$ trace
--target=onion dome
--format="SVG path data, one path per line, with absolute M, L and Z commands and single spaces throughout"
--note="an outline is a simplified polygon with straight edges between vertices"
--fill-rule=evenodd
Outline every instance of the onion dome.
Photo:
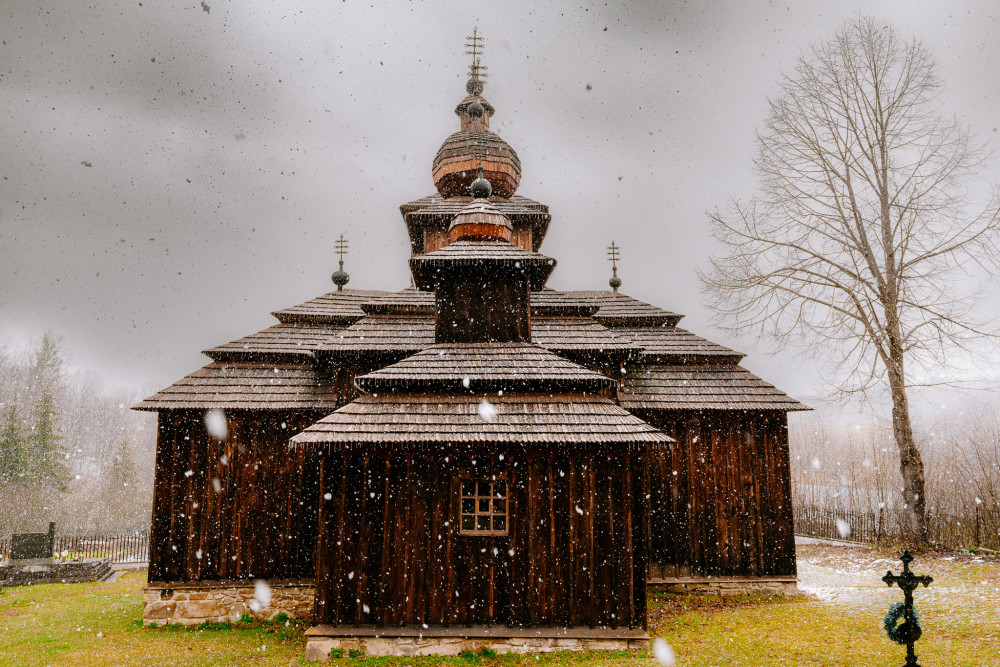
M 475 51 L 469 79 L 466 85 L 467 97 L 454 109 L 460 120 L 460 129 L 445 140 L 434 159 L 432 167 L 432 176 L 437 190 L 443 197 L 468 196 L 473 181 L 476 177 L 476 165 L 482 163 L 483 172 L 492 185 L 493 195 L 507 199 L 511 197 L 517 189 L 521 175 L 521 167 L 518 155 L 505 141 L 489 129 L 489 122 L 496 110 L 482 96 L 486 68 L 480 65 Z

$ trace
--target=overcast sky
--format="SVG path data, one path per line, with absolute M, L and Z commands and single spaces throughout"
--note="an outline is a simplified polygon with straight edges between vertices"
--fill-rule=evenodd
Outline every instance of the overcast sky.
M 549 284 L 558 289 L 608 289 L 604 248 L 613 238 L 622 248 L 623 292 L 687 316 L 680 325 L 750 353 L 745 365 L 806 402 L 818 396 L 823 369 L 808 360 L 766 356 L 752 340 L 734 340 L 712 329 L 695 273 L 713 251 L 705 211 L 753 192 L 754 135 L 781 73 L 801 50 L 862 11 L 891 22 L 907 35 L 920 35 L 935 51 L 946 86 L 943 98 L 964 123 L 995 147 L 1000 101 L 1000 8 L 993 2 L 634 2 L 618 3 L 514 2 L 154 1 L 0 0 L 0 336 L 15 343 L 51 330 L 60 335 L 76 364 L 126 386 L 158 389 L 205 364 L 199 351 L 274 324 L 269 314 L 331 290 L 334 239 L 343 231 L 353 248 L 346 262 L 353 288 L 397 290 L 409 285 L 407 236 L 397 206 L 433 192 L 430 162 L 444 138 L 459 127 L 452 108 L 463 98 L 468 62 L 463 43 L 475 24 L 485 36 L 489 79 L 484 95 L 497 110 L 491 125 L 520 155 L 524 172 L 518 193 L 549 205 L 553 220 L 542 251 L 560 262 Z M 1000 167 L 994 164 L 985 176 L 1000 183 Z

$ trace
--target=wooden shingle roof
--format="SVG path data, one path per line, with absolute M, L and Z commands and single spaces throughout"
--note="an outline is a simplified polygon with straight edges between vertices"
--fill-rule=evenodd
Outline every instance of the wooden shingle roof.
M 356 385 L 365 392 L 402 391 L 541 391 L 559 390 L 596 392 L 615 384 L 612 379 L 578 365 L 536 345 L 524 343 L 484 343 L 480 344 L 440 344 L 432 346 L 394 364 L 355 379 Z
M 642 348 L 642 356 L 646 361 L 676 364 L 693 363 L 738 363 L 746 355 L 703 338 L 686 330 L 669 326 L 657 327 L 615 327 L 614 331 L 631 338 L 635 345 Z
M 607 398 L 577 394 L 507 394 L 502 395 L 398 393 L 362 396 L 299 433 L 291 440 L 295 445 L 310 446 L 323 445 L 333 450 L 354 444 L 449 443 L 547 444 L 606 444 L 615 445 L 672 442 L 667 435 L 619 407 Z M 497 412 L 491 421 L 480 415 L 480 405 L 484 397 Z
M 361 318 L 365 313 L 360 309 L 362 304 L 374 298 L 388 294 L 384 291 L 345 289 L 328 293 L 292 307 L 273 312 L 273 316 L 283 323 L 308 321 L 330 323 L 349 324 Z
M 312 364 L 277 363 L 264 365 L 256 362 L 213 362 L 137 404 L 133 409 L 146 410 L 223 408 L 228 409 L 277 410 L 331 410 L 336 406 L 337 395 L 333 388 L 321 382 Z
M 530 293 L 533 316 L 577 316 L 594 315 L 600 323 L 611 326 L 641 326 L 646 327 L 673 326 L 683 317 L 628 296 L 607 291 L 560 291 L 547 288 Z M 396 292 L 381 293 L 362 304 L 362 310 L 368 313 L 407 313 L 434 314 L 434 292 L 418 290 L 412 287 Z
M 418 290 L 412 286 L 396 292 L 389 292 L 372 298 L 360 306 L 366 314 L 416 314 L 433 316 L 435 312 L 435 297 L 433 292 Z
M 619 392 L 619 403 L 628 410 L 766 410 L 797 411 L 810 409 L 745 369 L 733 364 L 722 364 L 713 366 L 644 364 L 627 369 L 623 388 Z
M 532 305 L 553 306 L 564 304 L 586 304 L 599 307 L 594 317 L 597 321 L 606 326 L 674 326 L 683 316 L 665 310 L 623 294 L 607 291 L 561 291 L 545 289 L 531 293 Z
M 238 359 L 278 359 L 287 358 L 291 360 L 302 358 L 311 360 L 314 350 L 333 339 L 335 335 L 344 329 L 344 325 L 310 322 L 293 322 L 277 324 L 254 334 L 211 348 L 202 352 L 215 361 L 230 361 Z
M 424 229 L 428 227 L 446 229 L 452 218 L 473 200 L 471 196 L 460 196 L 445 198 L 436 193 L 400 206 L 410 236 L 411 248 L 414 253 L 422 253 L 424 249 Z M 514 193 L 509 199 L 496 196 L 490 197 L 489 202 L 497 207 L 512 223 L 515 228 L 531 227 L 533 231 L 532 238 L 532 249 L 537 251 L 541 245 L 551 218 L 547 206 Z
M 555 260 L 504 241 L 478 241 L 458 240 L 430 253 L 417 255 L 410 259 L 410 265 L 416 285 L 422 289 L 429 290 L 434 288 L 436 273 L 446 267 L 472 267 L 487 264 L 491 266 L 501 265 L 521 268 L 527 275 L 532 289 L 541 289 L 556 264 Z
M 399 315 L 377 315 L 368 315 L 350 326 L 333 333 L 318 349 L 336 356 L 348 356 L 373 353 L 412 353 L 434 345 L 434 318 L 429 316 Z M 607 329 L 588 317 L 565 317 L 553 318 L 535 317 L 531 321 L 532 342 L 543 348 L 554 351 L 601 351 L 609 353 L 622 352 L 635 349 L 630 337 L 624 335 L 618 330 Z

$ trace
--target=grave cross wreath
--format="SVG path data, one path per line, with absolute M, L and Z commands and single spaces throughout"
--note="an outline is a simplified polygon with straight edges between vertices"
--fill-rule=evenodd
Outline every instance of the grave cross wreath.
M 884 618 L 884 627 L 888 638 L 898 644 L 907 644 L 909 637 L 907 632 L 902 631 L 906 624 L 899 624 L 900 619 L 904 618 L 905 612 L 905 603 L 901 602 L 896 602 L 891 604 Z M 919 616 L 914 606 L 912 609 L 912 622 L 918 631 L 920 631 Z

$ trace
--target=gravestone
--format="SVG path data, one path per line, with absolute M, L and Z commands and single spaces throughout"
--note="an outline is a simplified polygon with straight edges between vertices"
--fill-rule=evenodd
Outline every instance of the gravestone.
M 38 584 L 87 582 L 96 581 L 109 581 L 116 575 L 108 558 L 94 558 L 68 563 L 59 563 L 53 559 L 55 523 L 50 521 L 48 533 L 36 533 L 14 534 L 12 537 L 10 562 L 0 568 L 0 586 L 18 586 Z
M 11 550 L 11 560 L 16 563 L 25 561 L 52 562 L 54 542 L 55 523 L 50 521 L 48 533 L 25 533 L 12 535 Z

